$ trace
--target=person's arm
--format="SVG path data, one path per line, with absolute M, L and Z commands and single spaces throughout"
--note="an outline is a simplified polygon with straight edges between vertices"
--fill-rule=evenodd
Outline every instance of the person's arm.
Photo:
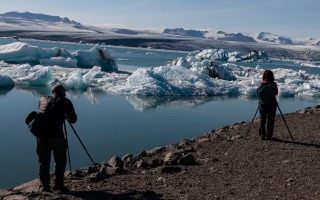
M 276 83 L 274 81 L 273 83 L 275 90 L 275 95 L 278 95 L 278 88 Z
M 65 110 L 66 108 L 65 113 L 67 118 L 70 123 L 75 123 L 77 120 L 77 116 L 75 112 L 75 110 L 72 103 L 69 99 L 66 99 L 65 102 Z

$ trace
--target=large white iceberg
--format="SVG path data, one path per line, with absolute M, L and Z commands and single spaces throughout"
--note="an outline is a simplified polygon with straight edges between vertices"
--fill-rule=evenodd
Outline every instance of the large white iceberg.
M 118 67 L 114 58 L 110 54 L 106 48 L 96 46 L 89 50 L 79 50 L 72 54 L 65 50 L 57 47 L 51 48 L 41 48 L 36 46 L 32 46 L 25 43 L 19 42 L 15 42 L 10 44 L 0 46 L 0 60 L 1 60 L 7 63 L 16 64 L 23 64 L 27 63 L 31 65 L 37 65 L 39 64 L 47 66 L 51 66 L 56 65 L 66 67 L 92 68 L 94 66 L 100 66 L 103 71 L 117 71 Z
M 157 68 L 149 69 L 145 69 L 141 68 L 135 71 L 127 80 L 126 84 L 121 86 L 117 86 L 108 88 L 108 91 L 119 94 L 123 94 L 146 95 L 146 96 L 153 95 L 179 95 L 183 96 L 202 95 L 226 95 L 239 94 L 239 88 L 237 84 L 234 84 L 228 81 L 217 79 L 213 79 L 206 75 L 192 71 L 183 67 L 177 66 L 170 67 L 166 66 L 162 66 Z

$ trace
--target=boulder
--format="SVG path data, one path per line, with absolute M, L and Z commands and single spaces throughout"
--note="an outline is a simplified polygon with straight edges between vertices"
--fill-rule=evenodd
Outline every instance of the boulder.
M 164 159 L 164 164 L 167 165 L 173 165 L 177 164 L 177 161 L 181 158 L 182 154 L 178 152 L 170 152 L 168 153 L 167 153 Z
M 183 156 L 178 160 L 178 164 L 181 165 L 193 165 L 197 164 L 195 159 L 193 155 L 190 153 L 187 154 Z

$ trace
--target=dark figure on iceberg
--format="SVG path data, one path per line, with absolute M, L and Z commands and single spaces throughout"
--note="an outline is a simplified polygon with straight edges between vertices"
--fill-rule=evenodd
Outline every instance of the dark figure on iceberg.
M 260 124 L 259 135 L 263 141 L 266 136 L 268 140 L 269 139 L 271 139 L 273 135 L 274 126 L 277 103 L 275 96 L 278 95 L 278 89 L 277 85 L 274 81 L 274 76 L 272 71 L 270 70 L 265 70 L 262 77 L 262 81 L 257 89 L 257 91 L 259 98 L 259 103 L 258 107 L 260 114 Z M 267 133 L 265 128 L 266 124 L 267 122 Z
M 40 181 L 43 187 L 41 191 L 51 192 L 50 185 L 50 165 L 51 155 L 53 151 L 55 173 L 54 171 L 55 179 L 55 183 L 52 189 L 57 190 L 61 192 L 67 192 L 68 188 L 64 184 L 64 174 L 66 166 L 67 158 L 67 141 L 64 136 L 63 127 L 66 117 L 70 123 L 75 123 L 77 120 L 77 116 L 74 109 L 72 102 L 66 97 L 66 89 L 62 85 L 58 85 L 52 88 L 52 96 L 42 97 L 39 102 L 39 113 L 50 116 L 50 123 L 43 136 L 37 138 L 36 151 L 39 158 L 39 171 Z

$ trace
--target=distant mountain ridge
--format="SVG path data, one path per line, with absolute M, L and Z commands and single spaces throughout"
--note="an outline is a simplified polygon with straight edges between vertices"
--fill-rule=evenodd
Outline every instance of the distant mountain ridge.
M 0 17 L 9 18 L 21 19 L 34 21 L 38 21 L 55 22 L 60 22 L 68 24 L 72 24 L 75 25 L 76 28 L 82 28 L 84 27 L 80 23 L 73 20 L 71 20 L 66 17 L 62 18 L 58 16 L 54 16 L 45 14 L 39 14 L 27 12 L 23 12 L 23 13 L 13 11 L 11 12 L 7 12 L 3 14 L 0 14 Z
M 182 36 L 191 37 L 205 38 L 209 38 L 222 41 L 227 41 L 250 42 L 264 42 L 278 44 L 296 44 L 303 45 L 309 43 L 312 38 L 307 39 L 303 40 L 295 40 L 285 36 L 281 36 L 274 34 L 266 32 L 261 32 L 256 36 L 252 35 L 248 35 L 241 33 L 227 33 L 223 31 L 205 30 L 196 30 L 190 29 L 190 30 L 182 28 L 166 28 L 162 33 L 166 34 Z M 320 41 L 315 40 L 312 44 L 316 46 L 320 46 Z
M 179 28 L 165 28 L 160 34 L 168 35 L 184 37 L 197 38 L 202 38 L 213 39 L 219 41 L 233 41 L 240 42 L 261 43 L 288 44 L 296 44 L 300 45 L 311 44 L 315 46 L 320 46 L 320 41 L 312 39 L 296 40 L 285 36 L 281 36 L 274 34 L 266 32 L 262 32 L 255 36 L 247 34 L 239 33 L 227 33 L 223 31 L 205 30 L 199 30 Z M 45 14 L 37 14 L 29 12 L 24 12 L 22 13 L 13 11 L 11 12 L 7 12 L 3 14 L 0 14 L 0 22 L 2 17 L 8 23 L 16 23 L 16 20 L 21 19 L 21 20 L 38 21 L 50 22 L 54 23 L 59 22 L 72 25 L 75 29 L 91 29 L 79 23 L 66 17 L 62 18 L 58 16 L 54 16 Z M 114 28 L 113 32 L 117 34 L 126 35 L 134 35 L 138 36 L 140 34 L 151 34 L 152 31 L 148 33 L 131 29 L 122 28 L 118 29 Z M 98 31 L 93 27 L 92 31 Z
M 186 30 L 182 28 L 176 28 L 172 29 L 166 28 L 168 29 L 164 29 L 164 31 L 162 33 L 174 35 L 177 35 L 191 37 L 196 37 L 205 38 L 204 34 L 208 32 L 207 31 L 193 30 Z
M 85 25 L 65 17 L 54 16 L 45 14 L 38 14 L 27 12 L 22 13 L 16 12 L 8 12 L 0 15 L 0 37 L 11 37 L 15 39 L 23 38 L 32 39 L 60 41 L 103 44 L 119 46 L 138 47 L 173 50 L 188 51 L 200 50 L 206 48 L 219 48 L 228 51 L 237 51 L 245 54 L 251 50 L 257 50 L 266 51 L 272 57 L 303 59 L 314 60 L 320 60 L 320 38 L 293 38 L 282 36 L 267 32 L 261 32 L 257 35 L 245 33 L 228 33 L 220 30 L 208 29 L 164 28 L 160 30 L 157 28 L 145 29 L 99 25 Z

